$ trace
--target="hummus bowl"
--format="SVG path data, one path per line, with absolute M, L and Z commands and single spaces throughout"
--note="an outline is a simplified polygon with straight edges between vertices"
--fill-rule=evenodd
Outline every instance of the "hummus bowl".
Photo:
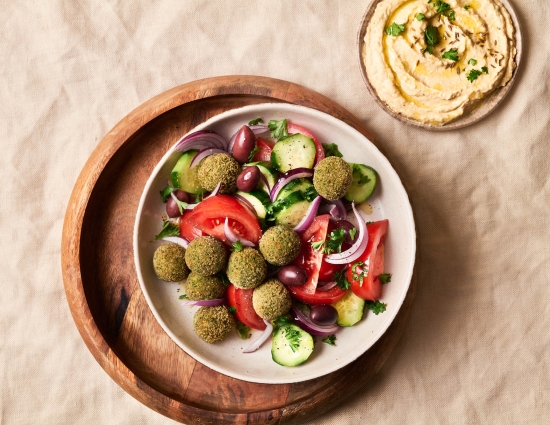
M 199 339 L 193 331 L 192 320 L 197 307 L 182 306 L 179 297 L 185 290 L 181 284 L 164 282 L 156 277 L 152 264 L 153 252 L 163 241 L 151 242 L 162 225 L 161 215 L 166 211 L 159 195 L 181 153 L 170 148 L 155 168 L 147 182 L 140 200 L 134 228 L 134 257 L 138 279 L 145 298 L 157 321 L 174 342 L 192 357 L 215 371 L 244 381 L 274 384 L 292 383 L 313 379 L 333 372 L 351 363 L 368 350 L 386 331 L 398 313 L 408 291 L 414 268 L 416 248 L 416 234 L 412 209 L 406 192 L 397 174 L 389 162 L 373 143 L 352 127 L 329 115 L 313 109 L 289 104 L 258 104 L 228 111 L 209 119 L 191 131 L 210 129 L 229 139 L 242 125 L 257 117 L 278 120 L 285 119 L 308 128 L 324 143 L 337 142 L 343 157 L 371 166 L 378 172 L 380 185 L 372 199 L 368 201 L 372 209 L 368 215 L 363 213 L 366 220 L 373 221 L 385 218 L 389 220 L 389 227 L 385 253 L 386 271 L 392 274 L 391 282 L 384 286 L 381 301 L 387 304 L 386 312 L 378 315 L 367 313 L 362 321 L 355 326 L 343 329 L 337 335 L 336 347 L 317 341 L 314 351 L 308 361 L 298 367 L 284 367 L 277 364 L 271 359 L 271 341 L 267 341 L 258 351 L 246 354 L 242 351 L 262 332 L 253 330 L 250 340 L 240 339 L 236 332 L 220 343 L 208 344 Z
M 433 130 L 452 130 L 475 123 L 493 111 L 511 89 L 516 76 L 522 53 L 522 39 L 518 19 L 508 0 L 449 0 L 445 1 L 407 0 L 373 0 L 365 14 L 358 35 L 358 54 L 361 71 L 368 90 L 378 104 L 390 115 L 406 123 Z

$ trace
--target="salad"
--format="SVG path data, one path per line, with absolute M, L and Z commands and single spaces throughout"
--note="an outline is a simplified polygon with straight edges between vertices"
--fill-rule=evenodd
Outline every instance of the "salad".
M 284 366 L 296 366 L 306 361 L 314 350 L 315 337 L 330 345 L 337 345 L 337 332 L 361 322 L 366 311 L 378 314 L 385 311 L 386 305 L 380 301 L 384 284 L 391 282 L 391 274 L 384 270 L 384 246 L 388 229 L 388 219 L 366 223 L 358 211 L 362 203 L 375 196 L 378 179 L 376 171 L 367 165 L 345 162 L 336 144 L 321 144 L 311 130 L 286 120 L 272 120 L 266 125 L 259 117 L 242 126 L 229 141 L 213 131 L 203 130 L 187 135 L 175 147 L 181 154 L 159 199 L 166 204 L 162 227 L 155 240 L 167 241 L 154 252 L 153 267 L 158 278 L 170 282 L 185 281 L 184 305 L 200 307 L 193 317 L 193 328 L 198 337 L 209 343 L 221 342 L 236 329 L 242 338 L 251 338 L 251 328 L 262 331 L 243 352 L 254 352 L 271 338 L 273 361 Z

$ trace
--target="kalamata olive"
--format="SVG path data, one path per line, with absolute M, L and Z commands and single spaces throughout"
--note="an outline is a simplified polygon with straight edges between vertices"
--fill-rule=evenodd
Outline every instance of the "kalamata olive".
M 303 269 L 297 266 L 292 265 L 288 265 L 281 268 L 277 273 L 277 277 L 283 284 L 291 286 L 297 286 L 302 285 L 306 282 L 308 277 L 307 272 Z
M 345 237 L 344 242 L 351 245 L 355 242 L 357 235 L 358 234 L 355 234 L 353 240 L 352 239 L 350 235 L 350 231 L 356 227 L 353 224 L 346 220 L 339 220 L 335 222 L 335 227 L 337 228 L 341 228 L 345 230 Z
M 239 190 L 245 192 L 249 192 L 254 189 L 255 189 L 260 179 L 261 173 L 257 166 L 251 166 L 249 167 L 245 167 L 242 171 L 237 178 L 236 185 Z
M 179 210 L 178 206 L 176 202 L 170 194 L 166 203 L 166 212 L 169 218 L 173 218 L 178 217 L 182 215 Z M 190 195 L 188 193 L 178 189 L 173 192 L 173 193 L 179 200 L 190 204 L 192 200 Z
M 234 158 L 240 163 L 244 163 L 248 162 L 250 154 L 256 145 L 256 138 L 254 133 L 248 126 L 244 125 L 236 134 L 232 152 Z
M 316 305 L 311 308 L 310 314 L 310 318 L 312 322 L 318 325 L 323 326 L 327 326 L 336 323 L 338 316 L 337 310 L 333 306 L 325 304 L 320 305 Z

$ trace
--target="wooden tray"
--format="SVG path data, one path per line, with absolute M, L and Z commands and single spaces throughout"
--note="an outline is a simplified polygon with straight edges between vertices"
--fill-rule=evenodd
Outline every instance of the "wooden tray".
M 311 107 L 330 114 L 349 124 L 374 141 L 373 135 L 345 109 L 328 98 L 301 86 L 281 80 L 254 76 L 227 76 L 200 80 L 179 86 L 155 97 L 134 110 L 108 133 L 93 152 L 77 180 L 70 199 L 64 223 L 62 243 L 62 264 L 65 289 L 69 306 L 78 329 L 88 348 L 105 371 L 126 391 L 145 405 L 170 418 L 188 424 L 285 424 L 298 423 L 322 414 L 339 404 L 356 392 L 380 369 L 402 334 L 414 297 L 416 282 L 415 276 L 403 305 L 393 324 L 379 341 L 356 361 L 337 372 L 307 382 L 276 385 L 249 383 L 222 375 L 197 362 L 177 346 L 157 323 L 144 298 L 136 275 L 133 259 L 132 234 L 137 206 L 146 181 L 161 157 L 180 136 L 207 119 L 226 110 L 251 104 L 270 102 L 285 102 Z

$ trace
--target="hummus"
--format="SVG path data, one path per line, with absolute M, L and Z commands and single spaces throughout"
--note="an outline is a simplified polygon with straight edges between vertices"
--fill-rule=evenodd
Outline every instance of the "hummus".
M 513 24 L 508 12 L 498 0 L 445 0 L 382 0 L 377 6 L 366 31 L 364 49 L 362 53 L 368 80 L 382 101 L 393 111 L 413 120 L 430 125 L 442 125 L 459 117 L 473 108 L 496 89 L 506 85 L 512 77 L 515 66 L 514 60 L 516 51 Z

